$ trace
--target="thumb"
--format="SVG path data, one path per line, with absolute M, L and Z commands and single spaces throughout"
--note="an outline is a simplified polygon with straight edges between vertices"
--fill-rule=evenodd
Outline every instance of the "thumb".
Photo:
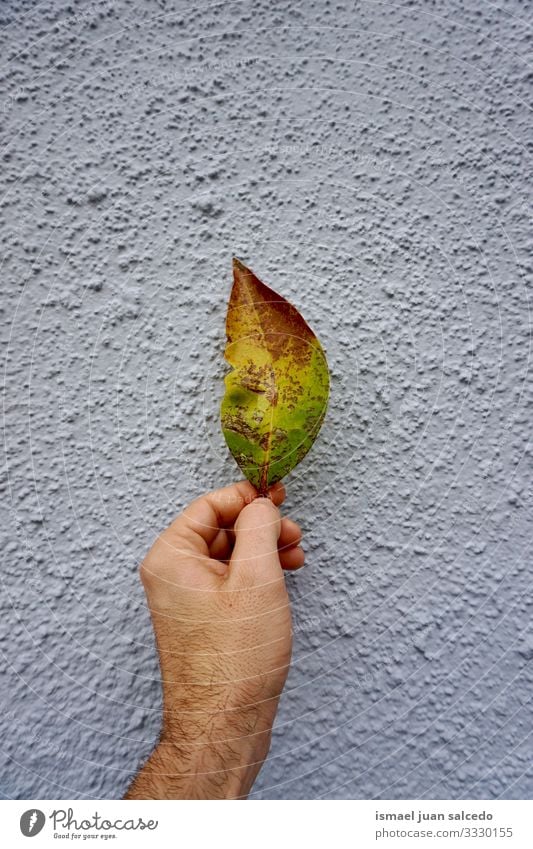
M 254 584 L 278 578 L 281 572 L 278 550 L 278 542 L 281 524 L 279 510 L 268 498 L 258 498 L 243 508 L 234 524 L 235 542 L 231 562 L 230 572 L 242 578 L 244 582 Z

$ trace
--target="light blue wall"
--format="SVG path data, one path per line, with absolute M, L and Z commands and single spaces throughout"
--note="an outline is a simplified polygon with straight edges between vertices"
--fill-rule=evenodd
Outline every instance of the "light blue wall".
M 200 3 L 55 1 L 36 4 L 6 0 L 0 12 L 1 227 L 3 331 L 6 338 L 3 575 L 0 627 L 2 711 L 1 791 L 8 797 L 119 797 L 158 734 L 160 700 L 157 659 L 136 567 L 154 536 L 192 496 L 238 476 L 219 431 L 224 316 L 234 252 L 300 309 L 326 346 L 334 382 L 330 412 L 317 446 L 288 481 L 287 511 L 304 526 L 307 567 L 289 580 L 295 623 L 294 663 L 279 714 L 270 757 L 255 788 L 259 798 L 432 797 L 515 798 L 533 793 L 530 742 L 533 644 L 528 553 L 532 497 L 527 439 L 531 421 L 530 328 L 526 282 L 532 268 L 526 203 L 529 177 L 525 6 L 518 2 L 421 3 L 249 2 Z

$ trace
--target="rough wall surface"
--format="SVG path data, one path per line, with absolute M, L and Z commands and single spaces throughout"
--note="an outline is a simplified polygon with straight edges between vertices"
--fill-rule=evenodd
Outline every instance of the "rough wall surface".
M 329 416 L 314 450 L 289 479 L 287 512 L 304 525 L 307 567 L 288 579 L 294 607 L 295 657 L 267 761 L 254 792 L 259 798 L 516 798 L 533 794 L 530 738 L 533 642 L 527 545 L 531 535 L 531 420 L 528 186 L 528 4 L 513 2 L 358 3 L 263 0 L 196 4 L 145 0 L 5 2 L 0 6 L 0 196 L 5 408 L 2 545 L 1 792 L 6 797 L 119 797 L 158 735 L 160 703 L 158 665 L 137 567 L 154 536 L 194 494 L 239 477 L 219 432 L 224 316 L 234 252 L 300 309 L 326 346 L 334 383 Z

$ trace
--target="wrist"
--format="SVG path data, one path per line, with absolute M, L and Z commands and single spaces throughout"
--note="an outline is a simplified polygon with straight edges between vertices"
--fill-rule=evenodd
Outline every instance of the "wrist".
M 210 793 L 218 789 L 221 798 L 239 798 L 247 795 L 269 751 L 273 717 L 267 716 L 258 704 L 236 709 L 227 709 L 190 713 L 165 710 L 162 730 L 158 749 L 162 759 L 187 773 L 191 786 L 204 788 L 205 798 L 211 798 Z

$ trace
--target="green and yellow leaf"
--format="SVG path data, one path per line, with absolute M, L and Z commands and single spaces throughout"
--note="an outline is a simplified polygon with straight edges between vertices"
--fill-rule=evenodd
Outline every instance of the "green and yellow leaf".
M 255 274 L 238 260 L 233 260 L 234 281 L 227 313 L 225 358 L 233 368 L 225 379 L 226 390 L 221 407 L 221 419 L 224 436 L 231 452 L 244 474 L 260 493 L 265 493 L 270 486 L 285 477 L 300 461 L 310 449 L 319 431 L 326 411 L 329 393 L 329 373 L 326 358 L 320 342 L 295 307 L 260 281 Z

